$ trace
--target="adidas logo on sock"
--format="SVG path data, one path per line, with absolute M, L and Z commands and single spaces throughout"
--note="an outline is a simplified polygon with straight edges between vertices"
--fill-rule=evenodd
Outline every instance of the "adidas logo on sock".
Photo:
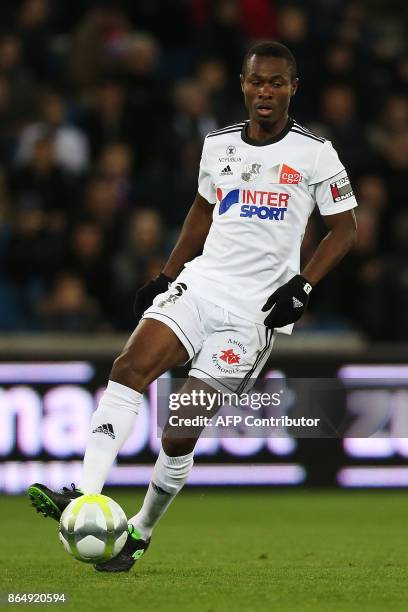
M 230 165 L 227 165 L 220 173 L 221 176 L 230 175 L 234 174 L 233 173 L 231 170 Z
M 296 308 L 301 308 L 303 307 L 303 303 L 295 297 L 293 297 L 293 307 Z
M 110 423 L 105 424 L 101 425 L 92 431 L 92 433 L 101 433 L 105 434 L 109 436 L 113 439 L 116 437 L 112 426 Z

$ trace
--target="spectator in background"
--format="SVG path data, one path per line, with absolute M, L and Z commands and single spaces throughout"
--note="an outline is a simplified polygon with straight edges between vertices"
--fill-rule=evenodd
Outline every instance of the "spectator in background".
M 183 170 L 179 175 L 177 181 L 173 183 L 172 199 L 175 204 L 174 208 L 167 211 L 163 210 L 163 215 L 169 226 L 173 228 L 181 227 L 182 223 L 188 212 L 190 204 L 194 199 L 197 189 L 197 167 L 200 161 L 201 152 L 201 148 L 198 141 L 191 140 L 183 145 L 180 150 L 178 159 L 180 166 Z
M 7 79 L 9 86 L 11 103 L 14 114 L 22 119 L 27 119 L 32 114 L 32 99 L 34 88 L 34 82 L 31 74 L 26 65 L 23 64 L 21 42 L 20 38 L 14 34 L 5 34 L 0 37 L 0 76 Z
M 278 14 L 278 38 L 281 42 L 289 47 L 296 58 L 300 83 L 300 87 L 293 101 L 292 112 L 298 121 L 307 121 L 316 116 L 316 99 L 317 83 L 316 66 L 314 62 L 315 52 L 315 41 L 310 35 L 308 16 L 305 9 L 299 5 L 288 4 L 284 3 L 281 7 Z M 307 83 L 307 87 L 302 86 L 303 83 Z
M 380 176 L 372 174 L 366 174 L 359 177 L 356 183 L 356 192 L 358 195 L 359 207 L 367 209 L 377 215 L 379 227 L 379 240 L 381 248 L 386 251 L 390 248 L 391 236 L 391 223 L 392 219 L 389 208 L 390 204 L 388 191 L 386 183 Z
M 319 130 L 325 137 L 331 140 L 344 164 L 350 168 L 354 175 L 364 171 L 372 160 L 372 156 L 357 111 L 357 102 L 355 94 L 349 86 L 341 85 L 332 85 L 323 90 L 321 104 L 321 110 L 322 124 Z
M 408 210 L 402 210 L 397 214 L 393 216 L 390 239 L 393 250 L 381 257 L 380 261 L 375 262 L 373 268 L 365 271 L 370 273 L 371 291 L 367 291 L 365 316 L 366 320 L 359 320 L 361 326 L 371 338 L 381 341 L 408 342 Z M 375 296 L 375 302 L 370 304 L 373 291 L 372 286 L 374 286 Z M 368 327 L 367 322 L 373 322 L 373 318 L 376 326 Z
M 69 211 L 71 202 L 69 186 L 63 171 L 56 158 L 55 142 L 52 135 L 44 128 L 43 133 L 37 131 L 36 138 L 33 142 L 26 162 L 15 169 L 11 176 L 10 191 L 17 205 L 21 208 L 35 208 L 47 213 L 60 213 L 61 221 L 64 226 L 66 215 Z
M 84 280 L 79 276 L 73 273 L 67 272 L 62 272 L 57 276 L 52 291 L 40 302 L 39 313 L 40 322 L 44 330 L 52 331 L 75 332 L 79 333 L 99 331 L 109 328 L 103 320 L 97 303 L 87 292 Z
M 361 330 L 371 337 L 379 339 L 383 323 L 380 312 L 380 307 L 382 298 L 379 284 L 383 269 L 379 240 L 379 218 L 377 212 L 368 208 L 363 208 L 359 206 L 356 212 L 359 231 L 359 238 L 352 250 L 333 273 L 328 281 L 323 280 L 317 287 L 311 312 L 314 317 L 315 329 L 325 329 L 333 331 L 356 328 Z M 351 294 L 354 300 L 349 300 Z M 347 292 L 343 290 L 347 286 Z
M 204 89 L 209 102 L 209 106 L 212 110 L 217 125 L 222 125 L 229 124 L 240 121 L 243 115 L 243 110 L 241 104 L 237 103 L 235 92 L 236 84 L 233 88 L 229 85 L 225 63 L 218 59 L 214 58 L 201 61 L 198 66 L 196 72 L 196 78 L 202 88 Z
M 10 84 L 6 77 L 0 75 L 0 163 L 7 167 L 8 170 L 12 163 L 14 157 L 17 138 L 16 124 L 18 121 L 18 115 L 13 105 Z
M 323 58 L 324 63 L 323 70 L 322 80 L 325 85 L 341 84 L 348 86 L 356 92 L 360 92 L 361 78 L 360 66 L 353 48 L 350 45 L 337 41 L 329 46 Z
M 85 190 L 85 194 L 84 201 L 81 207 L 84 215 L 97 225 L 104 235 L 108 252 L 113 255 L 122 242 L 123 231 L 125 226 L 124 221 L 123 209 L 120 205 L 119 196 L 113 182 L 103 175 L 94 175 L 89 181 Z
M 344 5 L 337 31 L 339 40 L 349 45 L 353 46 L 357 45 L 361 48 L 367 47 L 372 41 L 366 4 L 364 1 L 356 0 L 348 0 Z
M 177 145 L 179 145 L 194 140 L 201 142 L 207 133 L 217 128 L 217 124 L 215 118 L 212 114 L 210 107 L 208 93 L 201 83 L 196 80 L 191 79 L 180 82 L 176 86 L 174 92 L 175 111 L 172 126 Z
M 403 96 L 394 94 L 389 96 L 385 101 L 380 113 L 377 113 L 376 122 L 370 125 L 368 132 L 370 142 L 375 149 L 381 153 L 385 151 L 389 138 L 401 132 L 408 131 L 408 100 Z
M 106 249 L 104 234 L 101 228 L 90 220 L 86 219 L 77 224 L 73 229 L 70 236 L 67 255 L 63 267 L 75 273 L 84 281 L 87 291 L 98 303 L 106 317 L 111 315 L 112 286 L 111 269 L 111 264 L 109 254 Z
M 406 186 L 408 171 L 408 130 L 406 130 L 389 136 L 383 152 L 380 156 L 378 170 L 381 175 L 388 185 L 393 210 L 400 210 L 406 207 L 407 203 L 406 190 Z
M 8 286 L 12 288 L 14 295 L 13 306 L 21 310 L 21 315 L 30 320 L 34 327 L 36 316 L 35 307 L 46 291 L 47 287 L 62 264 L 64 249 L 64 236 L 59 227 L 55 227 L 47 213 L 37 207 L 17 210 L 13 216 L 14 222 L 11 235 L 5 248 L 4 258 L 7 263 L 5 276 Z
M 158 68 L 160 49 L 158 43 L 152 35 L 142 32 L 135 32 L 127 38 L 121 61 L 119 74 L 121 82 L 127 93 L 127 98 L 132 119 L 132 137 L 139 148 L 139 162 L 142 167 L 151 156 L 156 153 L 152 146 L 157 138 L 160 138 L 161 127 L 163 123 L 168 121 L 170 109 L 170 103 L 168 93 L 170 86 L 166 81 L 165 75 L 159 75 Z
M 159 140 L 155 142 L 155 157 L 153 163 L 148 166 L 139 177 L 139 196 L 141 201 L 158 209 L 163 216 L 165 222 L 173 228 L 180 228 L 197 189 L 197 173 L 201 151 L 201 143 L 206 134 L 217 127 L 216 121 L 211 111 L 207 90 L 195 79 L 188 79 L 177 84 L 174 91 L 174 112 L 171 120 L 162 126 Z
M 385 181 L 379 176 L 372 174 L 361 175 L 356 183 L 356 191 L 358 194 L 360 208 L 366 208 L 380 215 L 388 210 L 389 201 L 387 189 Z
M 165 262 L 164 235 L 164 230 L 161 217 L 156 211 L 149 209 L 142 209 L 132 214 L 129 223 L 129 227 L 125 243 L 114 259 L 113 290 L 116 297 L 116 319 L 119 324 L 123 321 L 122 329 L 132 328 L 133 314 L 133 300 L 135 288 L 142 286 L 145 282 L 159 274 Z
M 69 172 L 78 173 L 84 172 L 88 168 L 89 160 L 88 142 L 84 134 L 76 127 L 68 122 L 66 101 L 60 92 L 53 90 L 43 90 L 39 97 L 39 120 L 25 127 L 20 136 L 17 153 L 17 163 L 22 164 L 30 160 L 33 144 L 46 129 L 52 134 L 55 141 L 55 150 L 56 158 L 61 167 Z
M 156 211 L 149 209 L 142 209 L 133 213 L 129 220 L 127 236 L 125 243 L 115 258 L 115 277 L 117 285 L 121 293 L 133 292 L 134 288 L 143 285 L 147 280 L 147 268 L 156 266 L 158 261 L 162 264 L 164 260 L 164 231 L 161 217 Z
M 393 85 L 396 92 L 400 95 L 404 96 L 408 96 L 408 54 L 406 54 L 396 58 L 396 60 L 393 66 L 393 70 L 392 74 L 393 78 Z
M 197 55 L 199 59 L 216 56 L 220 58 L 224 61 L 227 68 L 229 78 L 236 79 L 241 69 L 242 58 L 245 53 L 247 41 L 242 24 L 242 16 L 240 8 L 240 2 L 237 0 L 218 0 L 220 1 L 207 3 L 207 14 L 206 23 L 197 42 Z
M 130 144 L 134 142 L 135 134 L 133 129 L 134 123 L 128 111 L 126 103 L 126 95 L 124 87 L 119 84 L 117 80 L 104 79 L 96 89 L 93 102 L 86 111 L 81 126 L 87 136 L 90 148 L 92 160 L 94 161 L 101 151 L 104 146 L 116 141 L 121 141 Z
M 89 10 L 78 24 L 72 36 L 72 44 L 68 60 L 68 71 L 76 87 L 86 90 L 96 86 L 103 75 L 116 69 L 121 58 L 130 29 L 130 24 L 125 14 L 113 4 L 105 3 L 98 3 Z
M 24 63 L 35 77 L 39 79 L 43 79 L 47 77 L 49 65 L 50 37 L 52 33 L 49 21 L 49 3 L 45 0 L 26 0 L 22 2 L 17 13 L 16 24 L 22 46 Z
M 160 87 L 157 72 L 159 56 L 159 45 L 153 36 L 147 33 L 141 32 L 135 32 L 126 38 L 126 42 L 121 61 L 121 79 L 126 88 L 129 93 L 131 105 L 136 112 L 148 112 L 151 108 L 152 103 L 157 103 L 156 93 L 163 97 L 163 92 L 159 91 Z
M 128 208 L 133 205 L 135 196 L 135 187 L 133 177 L 133 167 L 134 161 L 133 154 L 129 146 L 125 143 L 117 142 L 106 146 L 101 152 L 97 165 L 98 172 L 108 181 L 109 181 L 115 192 L 118 206 L 124 208 Z

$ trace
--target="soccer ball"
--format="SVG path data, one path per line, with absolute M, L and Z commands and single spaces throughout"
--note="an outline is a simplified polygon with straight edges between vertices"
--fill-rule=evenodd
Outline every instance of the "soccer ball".
M 105 562 L 117 555 L 122 549 L 126 541 L 128 532 L 126 515 L 120 506 L 112 499 L 103 495 L 86 495 L 73 499 L 61 515 L 59 529 L 59 537 L 67 552 L 79 560 L 88 563 Z

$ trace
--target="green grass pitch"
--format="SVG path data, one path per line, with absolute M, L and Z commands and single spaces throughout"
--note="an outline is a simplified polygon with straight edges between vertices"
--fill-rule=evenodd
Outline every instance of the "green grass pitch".
M 63 605 L 48 605 L 47 609 L 76 610 L 163 612 L 222 612 L 295 611 L 304 612 L 359 611 L 408 611 L 408 498 L 405 492 L 315 491 L 284 491 L 273 489 L 252 490 L 219 490 L 185 491 L 180 495 L 156 529 L 150 550 L 129 574 L 109 575 L 96 573 L 92 567 L 73 560 L 65 552 L 57 537 L 57 523 L 34 513 L 24 497 L 2 497 L 0 501 L 1 541 L 0 591 L 4 592 L 66 592 L 70 601 Z M 130 516 L 138 508 L 142 498 L 142 491 L 112 493 Z M 32 609 L 45 606 L 14 605 L 13 609 Z

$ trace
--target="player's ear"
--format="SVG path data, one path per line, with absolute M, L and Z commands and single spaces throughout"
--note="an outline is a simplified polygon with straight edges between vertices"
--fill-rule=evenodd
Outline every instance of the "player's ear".
M 240 74 L 240 78 L 241 90 L 243 93 L 244 78 L 245 78 L 243 74 Z
M 299 80 L 298 78 L 294 78 L 292 82 L 292 89 L 291 96 L 294 96 L 298 90 Z

